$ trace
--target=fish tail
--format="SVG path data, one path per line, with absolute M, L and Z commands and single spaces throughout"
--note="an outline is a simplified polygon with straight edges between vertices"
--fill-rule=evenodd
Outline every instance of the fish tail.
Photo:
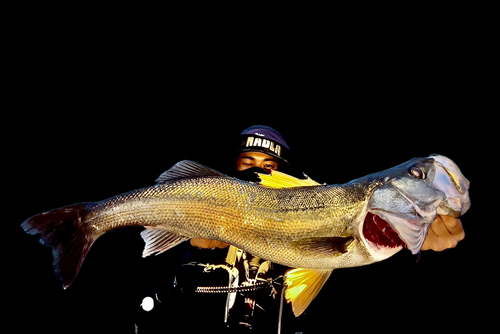
M 96 238 L 91 235 L 86 234 L 83 227 L 82 218 L 86 203 L 82 203 L 57 209 L 34 216 L 24 221 L 21 225 L 25 232 L 32 235 L 40 234 L 40 243 L 48 247 L 52 247 L 53 261 L 53 266 L 55 274 L 62 284 L 65 289 L 70 286 L 77 274 L 83 262 L 85 257 Z

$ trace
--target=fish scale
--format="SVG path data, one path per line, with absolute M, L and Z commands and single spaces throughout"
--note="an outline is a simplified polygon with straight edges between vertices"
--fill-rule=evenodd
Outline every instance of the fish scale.
M 21 225 L 28 234 L 41 234 L 40 242 L 53 248 L 54 270 L 65 288 L 69 287 L 77 274 L 89 249 L 97 238 L 108 231 L 125 226 L 145 226 L 141 234 L 145 242 L 143 256 L 161 253 L 190 238 L 203 238 L 223 241 L 261 258 L 296 269 L 288 271 L 285 276 L 287 286 L 286 297 L 292 304 L 296 315 L 300 315 L 316 295 L 333 269 L 365 265 L 385 259 L 406 247 L 414 253 L 419 251 L 431 223 L 439 212 L 457 217 L 466 212 L 470 205 L 468 194 L 469 182 L 451 160 L 442 156 L 433 156 L 426 158 L 416 158 L 393 168 L 339 185 L 320 185 L 310 179 L 300 180 L 275 171 L 269 176 L 261 175 L 262 183 L 256 184 L 229 177 L 191 161 L 181 161 L 160 176 L 155 186 L 139 189 L 98 202 L 77 204 L 43 213 L 28 219 Z M 378 218 L 364 220 L 370 214 Z M 382 240 L 379 235 L 390 235 Z

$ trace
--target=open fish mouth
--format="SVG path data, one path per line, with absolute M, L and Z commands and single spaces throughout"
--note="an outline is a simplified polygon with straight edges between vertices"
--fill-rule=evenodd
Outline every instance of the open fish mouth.
M 369 201 L 368 210 L 363 222 L 362 232 L 364 238 L 368 241 L 372 254 L 383 253 L 387 254 L 388 250 L 400 247 L 409 249 L 413 254 L 417 254 L 422 246 L 432 223 L 438 214 L 458 217 L 467 211 L 470 206 L 470 200 L 468 194 L 469 182 L 463 175 L 454 162 L 444 156 L 434 155 L 425 160 L 413 160 L 409 161 L 406 174 L 391 180 L 375 191 Z
M 431 224 L 430 223 L 422 223 L 419 218 L 402 217 L 397 214 L 395 214 L 379 210 L 368 211 L 363 221 L 362 234 L 372 250 L 376 253 L 385 254 L 389 254 L 402 248 L 410 250 L 413 254 L 417 254 L 420 250 L 424 242 Z
M 378 246 L 391 248 L 395 248 L 399 247 L 408 248 L 405 242 L 400 238 L 398 234 L 390 225 L 387 221 L 383 219 L 379 216 L 368 212 L 365 218 L 363 226 L 363 235 L 365 238 L 367 240 Z

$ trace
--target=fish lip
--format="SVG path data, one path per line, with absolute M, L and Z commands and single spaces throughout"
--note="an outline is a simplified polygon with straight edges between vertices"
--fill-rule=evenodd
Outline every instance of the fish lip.
M 469 196 L 470 181 L 465 177 L 457 165 L 450 159 L 441 155 L 430 155 L 434 160 L 436 168 L 436 173 L 432 184 L 445 194 L 445 198 L 438 208 L 438 213 L 455 217 L 459 217 L 468 211 L 471 203 Z
M 470 182 L 463 174 L 455 162 L 448 158 L 442 155 L 436 154 L 431 154 L 430 158 L 431 158 L 435 161 L 436 165 L 443 169 L 447 173 L 449 177 L 451 182 L 457 191 L 458 192 L 463 195 L 468 192 L 468 190 L 470 187 Z

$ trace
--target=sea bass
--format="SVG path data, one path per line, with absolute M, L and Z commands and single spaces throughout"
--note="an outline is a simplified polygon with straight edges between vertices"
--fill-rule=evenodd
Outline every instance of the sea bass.
M 430 226 L 438 214 L 459 217 L 469 209 L 469 181 L 464 177 L 455 163 L 444 156 L 432 155 L 426 158 L 416 158 L 395 167 L 339 185 L 320 185 L 309 178 L 302 180 L 274 171 L 269 175 L 258 174 L 262 181 L 258 184 L 233 178 L 191 161 L 181 161 L 160 176 L 156 185 L 122 194 L 99 202 L 82 203 L 61 208 L 34 216 L 22 223 L 22 228 L 29 234 L 41 234 L 40 241 L 43 245 L 52 247 L 54 272 L 66 289 L 73 282 L 91 246 L 98 237 L 111 230 L 126 226 L 145 226 L 141 234 L 145 242 L 143 257 L 161 253 L 190 238 L 198 237 L 223 241 L 261 258 L 293 268 L 285 274 L 287 301 L 292 302 L 294 313 L 299 316 L 314 298 L 334 269 L 361 266 L 383 260 L 406 248 L 415 254 L 420 251 Z

